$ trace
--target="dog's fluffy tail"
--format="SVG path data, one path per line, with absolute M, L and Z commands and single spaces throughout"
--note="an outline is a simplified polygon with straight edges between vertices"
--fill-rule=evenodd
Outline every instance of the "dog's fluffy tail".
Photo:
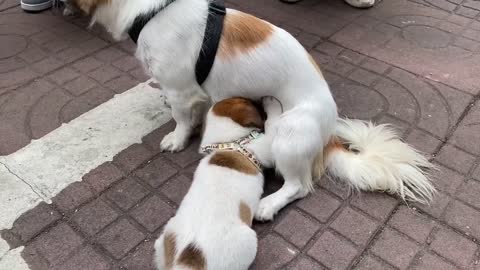
M 325 148 L 323 153 L 317 157 L 314 166 L 314 176 L 317 180 L 326 169 L 329 174 L 344 181 L 354 189 L 369 191 L 383 191 L 399 195 L 402 199 L 424 203 L 430 203 L 435 192 L 435 188 L 429 180 L 427 171 L 433 168 L 432 164 L 421 154 L 409 145 L 403 142 L 392 127 L 384 124 L 378 125 L 359 120 L 339 119 L 335 136 Z

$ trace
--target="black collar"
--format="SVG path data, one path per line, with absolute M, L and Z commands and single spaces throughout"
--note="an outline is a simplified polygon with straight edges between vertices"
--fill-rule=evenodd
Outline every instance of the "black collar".
M 223 0 L 214 0 L 209 3 L 209 7 L 204 38 L 196 64 L 195 69 L 195 74 L 198 85 L 201 85 L 205 82 L 213 66 L 216 55 L 219 45 L 223 29 L 224 18 L 226 14 L 226 9 Z M 147 23 L 157 14 L 176 0 L 168 0 L 166 4 L 146 14 L 142 14 L 135 18 L 134 22 L 128 32 L 129 35 L 134 42 L 137 43 L 140 33 Z
M 167 0 L 166 4 L 155 9 L 147 13 L 143 14 L 140 15 L 136 17 L 132 25 L 128 31 L 128 33 L 131 39 L 137 44 L 140 33 L 148 22 L 156 15 L 161 11 L 167 7 L 169 5 L 175 1 L 176 0 Z

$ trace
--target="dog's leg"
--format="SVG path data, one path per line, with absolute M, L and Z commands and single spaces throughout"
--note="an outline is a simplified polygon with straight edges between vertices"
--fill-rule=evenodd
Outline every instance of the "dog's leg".
M 163 151 L 168 151 L 175 152 L 183 150 L 186 146 L 194 128 L 201 123 L 210 103 L 208 97 L 199 86 L 193 86 L 193 88 L 181 90 L 166 90 L 167 98 L 172 108 L 172 116 L 176 123 L 175 130 L 165 136 L 160 144 L 160 149 Z
M 298 199 L 305 197 L 308 193 L 308 191 L 304 189 L 300 180 L 299 179 L 290 177 L 291 178 L 286 178 L 285 182 L 281 189 L 274 193 L 264 198 L 260 201 L 259 205 L 255 214 L 255 219 L 260 221 L 264 221 L 273 220 L 273 217 L 284 207 L 290 203 Z
M 278 118 L 279 118 L 282 113 L 282 106 L 278 100 L 272 97 L 264 97 L 262 100 L 264 110 L 267 116 L 267 118 L 265 122 L 265 133 L 270 136 L 272 136 L 273 128 L 274 124 Z
M 322 149 L 321 137 L 319 133 L 318 126 L 308 112 L 298 110 L 284 113 L 279 117 L 274 124 L 274 132 L 272 144 L 272 151 L 276 168 L 281 173 L 285 180 L 284 186 L 276 192 L 262 199 L 256 212 L 255 218 L 258 220 L 272 220 L 275 214 L 281 209 L 291 202 L 304 197 L 313 189 L 313 184 L 311 171 L 314 158 Z

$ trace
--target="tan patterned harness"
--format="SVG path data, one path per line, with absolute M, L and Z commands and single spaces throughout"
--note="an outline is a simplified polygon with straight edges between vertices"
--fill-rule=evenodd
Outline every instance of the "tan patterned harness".
M 243 146 L 264 135 L 255 129 L 247 136 L 232 142 L 224 143 L 217 143 L 211 144 L 201 147 L 201 152 L 206 153 L 204 154 L 209 154 L 216 150 L 221 151 L 234 151 L 239 153 L 243 155 L 260 171 L 262 171 L 262 165 L 252 152 L 247 149 Z

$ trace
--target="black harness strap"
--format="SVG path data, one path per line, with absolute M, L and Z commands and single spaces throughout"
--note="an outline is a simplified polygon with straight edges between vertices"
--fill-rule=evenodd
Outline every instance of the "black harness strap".
M 176 0 L 166 0 L 168 1 L 164 5 L 153 10 L 148 13 L 137 16 L 134 21 L 128 32 L 129 35 L 132 40 L 136 43 L 138 42 L 138 39 L 141 32 L 147 23 L 157 14 L 164 9 L 169 5 L 175 1 Z
M 199 85 L 202 85 L 208 77 L 209 74 L 213 66 L 219 45 L 223 29 L 224 19 L 226 13 L 226 9 L 223 0 L 217 0 L 209 4 L 209 10 L 203 43 L 196 64 L 195 71 L 196 79 Z
M 202 85 L 208 77 L 213 66 L 220 41 L 223 29 L 224 18 L 226 14 L 226 9 L 223 0 L 215 0 L 209 3 L 209 8 L 204 37 L 202 45 L 195 67 L 195 74 L 198 85 Z M 146 14 L 139 15 L 134 21 L 128 32 L 131 39 L 136 43 L 142 30 L 149 21 L 157 14 L 176 0 L 168 0 L 166 4 Z

